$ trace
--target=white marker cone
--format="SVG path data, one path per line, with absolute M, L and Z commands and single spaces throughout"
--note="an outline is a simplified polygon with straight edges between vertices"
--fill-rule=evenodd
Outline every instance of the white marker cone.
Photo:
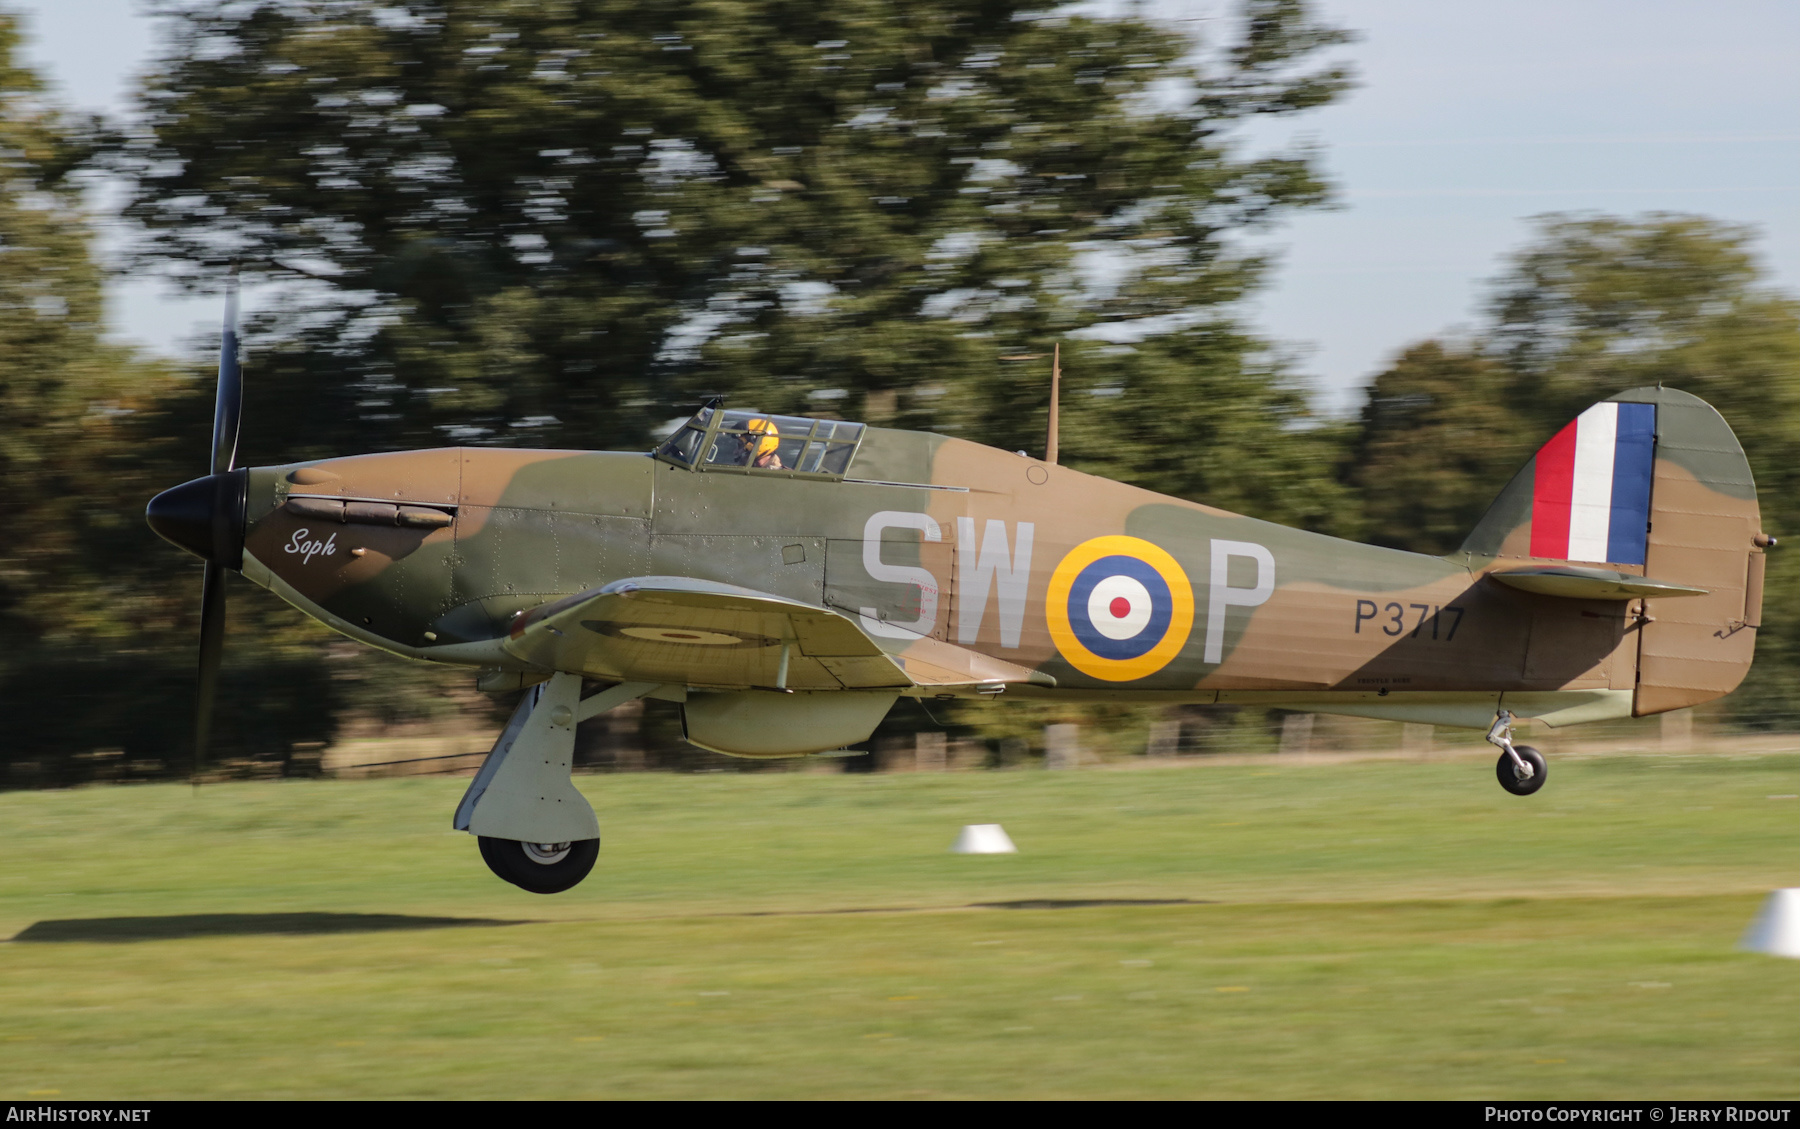
M 1017 853 L 1016 847 L 1001 825 L 994 824 L 964 826 L 951 851 L 960 854 L 988 854 Z
M 1739 944 L 1740 949 L 1793 958 L 1800 958 L 1800 888 L 1776 889 L 1770 894 L 1757 918 L 1747 931 Z

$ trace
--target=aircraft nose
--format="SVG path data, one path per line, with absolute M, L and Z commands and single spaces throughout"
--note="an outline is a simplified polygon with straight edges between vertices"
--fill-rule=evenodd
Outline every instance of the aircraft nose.
M 246 470 L 235 471 L 199 478 L 162 492 L 152 499 L 146 509 L 146 519 L 151 528 L 164 539 L 214 564 L 233 569 L 241 568 L 244 530 Z

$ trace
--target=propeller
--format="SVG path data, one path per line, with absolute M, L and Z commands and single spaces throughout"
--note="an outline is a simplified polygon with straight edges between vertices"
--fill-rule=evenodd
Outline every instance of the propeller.
M 228 279 L 226 307 L 218 372 L 209 474 L 161 493 L 148 504 L 146 518 L 153 530 L 170 542 L 204 559 L 193 774 L 197 785 L 210 741 L 212 716 L 222 658 L 226 610 L 226 571 L 241 568 L 244 527 L 246 473 L 235 467 L 242 409 L 242 379 L 238 356 L 238 269 L 234 262 Z

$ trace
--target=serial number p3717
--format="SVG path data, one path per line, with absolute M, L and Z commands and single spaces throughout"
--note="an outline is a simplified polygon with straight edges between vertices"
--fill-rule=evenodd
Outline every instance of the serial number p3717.
M 1365 622 L 1371 623 L 1371 631 L 1378 629 L 1384 634 L 1394 638 L 1406 633 L 1412 638 L 1422 638 L 1428 628 L 1428 637 L 1434 641 L 1447 642 L 1453 640 L 1462 621 L 1465 609 L 1454 606 L 1437 606 L 1428 604 L 1389 602 L 1381 606 L 1374 600 L 1359 599 L 1356 604 L 1353 633 L 1360 634 Z M 1411 630 L 1407 630 L 1408 617 L 1413 619 Z

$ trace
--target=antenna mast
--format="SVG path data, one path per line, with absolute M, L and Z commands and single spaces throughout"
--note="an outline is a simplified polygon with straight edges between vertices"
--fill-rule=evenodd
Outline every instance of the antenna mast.
M 1056 342 L 1053 354 L 1052 380 L 1050 394 L 1045 462 L 1053 465 L 1057 464 L 1058 458 L 1059 436 L 1060 362 L 1060 342 Z

